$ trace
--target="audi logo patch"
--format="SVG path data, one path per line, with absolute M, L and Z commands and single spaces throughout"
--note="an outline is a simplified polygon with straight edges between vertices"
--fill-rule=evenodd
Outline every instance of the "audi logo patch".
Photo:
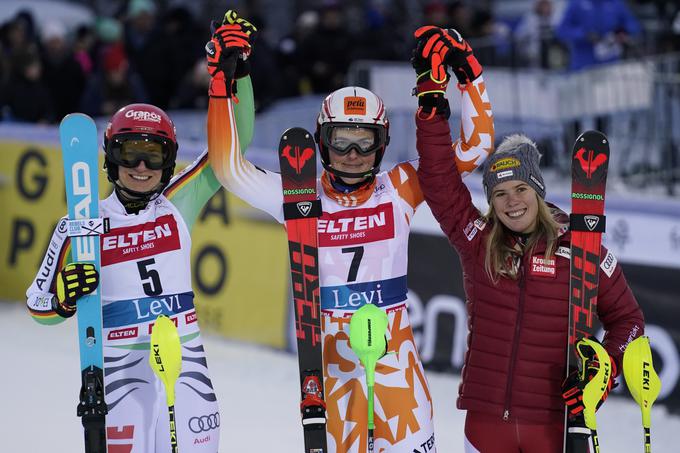
M 205 432 L 218 428 L 220 425 L 220 416 L 219 412 L 213 414 L 196 417 L 190 417 L 188 425 L 190 430 L 194 433 L 198 433 Z

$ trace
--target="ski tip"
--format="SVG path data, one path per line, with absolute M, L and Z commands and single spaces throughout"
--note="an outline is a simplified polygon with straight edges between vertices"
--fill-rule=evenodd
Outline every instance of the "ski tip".
M 595 130 L 589 130 L 580 134 L 576 140 L 576 144 L 581 144 L 590 142 L 591 143 L 595 141 L 599 142 L 603 145 L 608 144 L 608 140 L 607 136 L 603 133 L 599 131 Z
M 96 124 L 93 119 L 89 116 L 85 114 L 81 113 L 72 113 L 66 115 L 62 120 L 59 127 L 61 133 L 69 133 L 75 130 L 86 131 L 96 131 Z
M 305 129 L 300 127 L 293 127 L 285 130 L 281 137 L 281 141 L 289 141 L 294 138 L 300 139 L 301 138 L 306 140 L 313 139 L 313 135 Z

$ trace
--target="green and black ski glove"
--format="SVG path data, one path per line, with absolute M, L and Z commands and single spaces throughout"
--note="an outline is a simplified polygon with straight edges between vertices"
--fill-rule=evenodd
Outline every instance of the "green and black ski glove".
M 99 286 L 99 274 L 92 263 L 68 263 L 57 275 L 57 287 L 56 296 L 53 300 L 53 309 L 61 316 L 65 318 L 71 317 L 76 311 L 76 303 L 78 299 L 93 292 Z

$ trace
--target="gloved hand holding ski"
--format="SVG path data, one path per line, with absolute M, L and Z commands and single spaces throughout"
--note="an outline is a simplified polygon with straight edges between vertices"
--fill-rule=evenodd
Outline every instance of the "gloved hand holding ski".
M 69 263 L 57 275 L 57 292 L 56 297 L 53 301 L 53 307 L 56 313 L 65 318 L 71 317 L 76 311 L 76 306 L 77 300 L 84 296 L 93 292 L 99 286 L 99 274 L 93 264 L 89 263 Z
M 615 362 L 611 360 L 605 349 L 594 339 L 583 339 L 576 345 L 583 358 L 581 370 L 573 370 L 562 384 L 562 395 L 568 408 L 569 413 L 572 417 L 585 411 L 587 405 L 596 411 L 603 404 L 612 388 L 616 386 L 614 379 L 617 374 Z M 600 396 L 596 399 L 598 391 L 594 393 L 591 389 L 604 389 Z

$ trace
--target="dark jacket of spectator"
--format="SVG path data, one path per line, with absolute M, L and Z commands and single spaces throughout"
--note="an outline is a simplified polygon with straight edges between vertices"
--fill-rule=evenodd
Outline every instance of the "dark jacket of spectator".
M 8 82 L 3 89 L 3 103 L 6 107 L 7 119 L 26 122 L 51 122 L 55 120 L 52 97 L 42 78 L 42 65 L 36 52 L 29 51 L 16 54 L 12 60 L 12 73 Z
M 148 102 L 146 92 L 140 77 L 130 70 L 127 58 L 121 45 L 117 44 L 105 50 L 103 54 L 102 69 L 98 74 L 90 79 L 81 101 L 81 111 L 92 116 L 110 116 L 123 106 L 132 103 L 143 103 Z

